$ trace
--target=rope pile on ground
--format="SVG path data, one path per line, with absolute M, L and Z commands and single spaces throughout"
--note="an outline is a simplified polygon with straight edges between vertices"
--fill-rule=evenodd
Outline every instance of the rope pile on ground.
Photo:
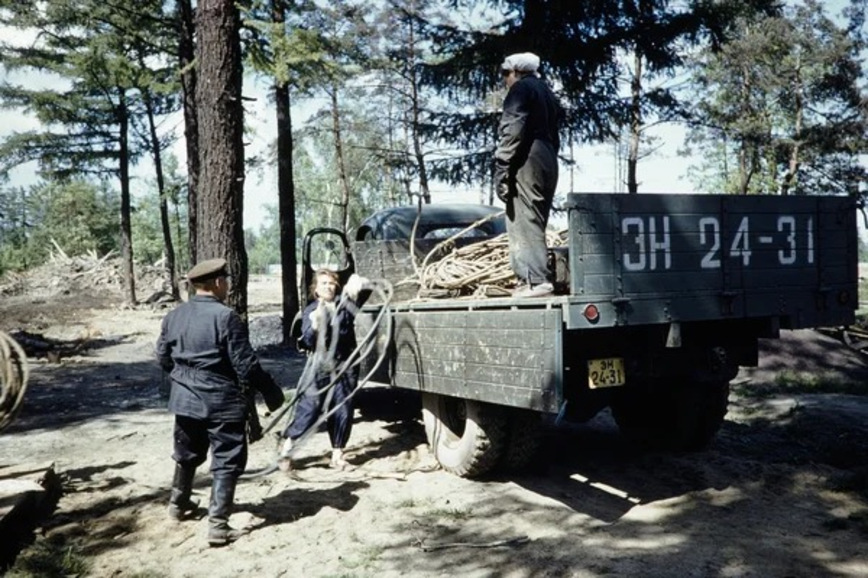
M 518 280 L 511 268 L 509 257 L 508 237 L 505 233 L 493 238 L 459 247 L 454 247 L 454 236 L 435 247 L 425 258 L 415 277 L 403 280 L 401 284 L 411 283 L 419 285 L 417 297 L 422 298 L 494 297 L 510 295 Z M 548 231 L 546 235 L 547 247 L 557 247 L 566 245 L 566 230 L 558 232 Z M 442 252 L 452 246 L 451 251 L 441 259 L 436 259 L 437 254 Z
M 4 332 L 0 332 L 0 388 L 0 431 L 6 428 L 13 420 L 22 403 L 27 384 L 28 372 L 27 358 L 23 350 L 17 342 Z

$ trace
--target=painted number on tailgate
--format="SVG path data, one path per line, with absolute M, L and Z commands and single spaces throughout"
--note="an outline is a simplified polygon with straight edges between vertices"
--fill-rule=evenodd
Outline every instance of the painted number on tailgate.
M 752 232 L 750 217 L 742 216 L 735 230 L 728 238 L 723 234 L 719 218 L 715 216 L 700 217 L 695 229 L 700 250 L 699 265 L 702 269 L 720 269 L 723 258 L 739 259 L 744 267 L 750 267 L 754 250 L 769 247 L 774 248 L 777 263 L 784 266 L 814 264 L 814 226 L 812 217 L 798 218 L 792 215 L 778 215 L 773 235 L 768 230 L 758 233 Z M 629 271 L 667 270 L 673 267 L 673 254 L 683 258 L 697 258 L 694 252 L 674 251 L 669 216 L 624 217 L 621 222 L 624 267 Z
M 606 358 L 604 359 L 596 359 L 588 361 L 588 384 L 591 389 L 596 388 L 623 385 L 626 383 L 624 368 L 624 363 L 622 358 Z

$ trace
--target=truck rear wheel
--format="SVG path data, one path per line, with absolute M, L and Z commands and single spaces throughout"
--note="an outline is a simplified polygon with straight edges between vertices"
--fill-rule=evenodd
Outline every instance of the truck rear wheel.
M 463 477 L 477 477 L 489 472 L 497 463 L 503 453 L 507 437 L 507 422 L 505 412 L 500 408 L 491 404 L 430 393 L 422 393 L 423 419 L 427 438 L 434 456 L 445 470 Z
M 711 384 L 678 385 L 664 389 L 644 388 L 632 391 L 625 391 L 615 399 L 612 405 L 612 414 L 622 433 L 632 442 L 646 447 L 670 449 L 681 451 L 697 451 L 707 446 L 722 425 L 727 409 L 729 390 L 729 382 L 720 382 Z
M 539 413 L 531 410 L 514 409 L 510 411 L 507 433 L 507 442 L 499 466 L 506 470 L 522 470 L 531 466 L 538 454 L 542 441 L 542 418 Z

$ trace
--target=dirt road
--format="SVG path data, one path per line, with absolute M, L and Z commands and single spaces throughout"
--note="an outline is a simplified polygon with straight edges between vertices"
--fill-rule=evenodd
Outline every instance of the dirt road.
M 239 487 L 233 525 L 249 527 L 250 535 L 224 549 L 207 548 L 205 517 L 186 523 L 170 522 L 165 511 L 171 474 L 171 420 L 159 391 L 160 376 L 151 354 L 164 309 L 84 309 L 51 316 L 51 306 L 28 309 L 24 302 L 6 298 L 0 304 L 2 330 L 25 324 L 47 336 L 70 340 L 86 335 L 92 347 L 58 362 L 35 358 L 25 406 L 15 424 L 0 434 L 0 465 L 54 462 L 67 491 L 43 531 L 21 554 L 11 576 L 79 575 L 84 576 L 431 577 L 442 576 L 481 577 L 714 576 L 867 576 L 868 562 L 868 396 L 808 391 L 865 391 L 866 369 L 862 360 L 834 340 L 814 332 L 799 332 L 767 345 L 762 367 L 739 375 L 725 427 L 707 452 L 684 454 L 637 454 L 623 443 L 606 414 L 585 425 L 549 429 L 539 467 L 525 474 L 469 482 L 436 469 L 427 451 L 416 398 L 383 389 L 365 389 L 360 396 L 348 456 L 354 471 L 329 470 L 326 435 L 320 433 L 305 449 L 294 477 L 278 473 L 244 481 Z M 269 347 L 262 352 L 263 361 L 289 392 L 302 363 L 292 352 Z M 251 310 L 264 316 L 278 311 L 277 280 L 255 279 L 251 284 Z M 252 446 L 251 469 L 271 463 L 276 446 L 268 439 Z M 196 494 L 207 503 L 209 479 L 204 468 L 197 477 Z

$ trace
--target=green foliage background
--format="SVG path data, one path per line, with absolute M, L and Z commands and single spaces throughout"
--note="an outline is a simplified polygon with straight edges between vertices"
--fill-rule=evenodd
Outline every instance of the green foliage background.
M 543 77 L 556 88 L 564 108 L 563 146 L 616 142 L 623 151 L 636 129 L 645 146 L 644 127 L 671 122 L 689 130 L 688 150 L 701 159 L 690 174 L 697 191 L 778 194 L 794 157 L 799 161 L 787 194 L 857 194 L 865 189 L 866 169 L 858 160 L 868 154 L 868 87 L 864 57 L 867 46 L 865 0 L 846 1 L 847 12 L 833 19 L 818 1 L 592 0 L 581 2 L 403 0 L 375 3 L 348 0 L 281 2 L 245 0 L 237 4 L 244 18 L 242 40 L 248 79 L 288 85 L 292 107 L 306 110 L 303 121 L 292 126 L 296 240 L 314 226 L 354 227 L 367 215 L 382 207 L 414 203 L 426 194 L 425 177 L 446 185 L 484 188 L 490 180 L 494 135 L 503 88 L 497 67 L 506 53 L 531 50 L 543 56 Z M 95 0 L 48 0 L 40 3 L 0 3 L 0 24 L 24 31 L 50 31 L 28 47 L 0 38 L 0 65 L 5 70 L 48 75 L 50 91 L 39 84 L 0 82 L 0 106 L 38 118 L 41 127 L 0 139 L 0 271 L 24 269 L 46 260 L 55 242 L 67 253 L 119 250 L 120 120 L 129 114 L 128 155 L 133 166 L 182 138 L 176 47 L 177 4 L 146 0 L 121 12 Z M 133 254 L 138 261 L 155 264 L 164 254 L 156 184 L 134 180 L 131 218 Z M 175 163 L 167 162 L 165 193 L 179 273 L 189 265 L 185 177 Z M 265 221 L 245 234 L 252 273 L 281 260 L 275 207 Z M 37 161 L 40 184 L 30 188 L 3 188 L 4 172 L 27 161 Z M 149 135 L 148 110 L 156 115 L 158 136 Z M 269 168 L 278 162 L 272 154 L 256 161 Z M 276 7 L 282 8 L 285 22 L 273 21 Z
M 21 270 L 41 264 L 48 260 L 51 254 L 59 249 L 69 256 L 75 256 L 92 252 L 99 256 L 118 249 L 118 227 L 119 201 L 117 193 L 109 187 L 81 180 L 74 180 L 66 182 L 40 184 L 28 189 L 13 189 L 7 200 L 4 215 L 21 226 L 0 229 L 0 272 Z M 7 202 L 11 198 L 17 202 L 13 203 Z

